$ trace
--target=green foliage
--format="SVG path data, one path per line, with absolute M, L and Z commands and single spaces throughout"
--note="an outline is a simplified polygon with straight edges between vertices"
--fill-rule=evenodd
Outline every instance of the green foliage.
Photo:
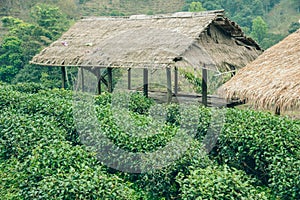
M 269 186 L 275 195 L 283 199 L 295 199 L 299 198 L 299 183 L 300 171 L 299 165 L 300 153 L 299 149 L 300 141 L 298 135 L 300 131 L 300 125 L 299 121 L 293 121 L 286 118 L 280 118 L 267 113 L 237 110 L 232 109 L 228 111 L 225 124 L 222 133 L 219 138 L 218 144 L 215 152 L 220 163 L 225 163 L 242 170 L 257 177 L 267 186 Z
M 130 189 L 131 184 L 114 175 L 107 174 L 100 165 L 93 154 L 88 152 L 83 148 L 79 146 L 73 146 L 66 142 L 55 141 L 48 145 L 39 144 L 22 163 L 12 159 L 0 165 L 2 177 L 5 178 L 0 187 L 2 189 L 0 193 L 2 199 L 89 199 L 137 199 L 134 190 Z
M 188 11 L 191 12 L 196 12 L 205 11 L 206 9 L 202 7 L 202 6 L 201 2 L 191 2 L 191 5 L 190 3 Z
M 0 129 L 0 142 L 1 150 L 0 159 L 8 159 L 12 157 L 17 158 L 21 160 L 25 158 L 36 146 L 42 143 L 45 144 L 49 144 L 56 140 L 60 140 L 65 137 L 66 133 L 62 130 L 57 127 L 57 124 L 54 118 L 48 117 L 41 115 L 35 114 L 37 115 L 32 116 L 24 114 L 15 113 L 11 110 L 4 111 L 6 112 L 1 112 L 0 117 L 1 126 Z
M 274 45 L 279 42 L 283 39 L 284 39 L 284 35 L 276 34 L 269 33 L 261 42 L 260 44 L 263 49 L 266 49 Z
M 154 105 L 154 101 L 152 99 L 148 98 L 147 98 L 143 95 L 137 92 L 130 95 L 129 107 L 129 111 L 130 110 L 139 114 L 147 114 L 151 106 Z
M 59 127 L 63 127 L 67 132 L 66 139 L 76 144 L 80 141 L 75 130 L 73 118 L 72 105 L 71 99 L 72 99 L 71 93 L 69 91 L 59 90 L 57 89 L 41 91 L 37 93 L 33 93 L 38 89 L 32 87 L 33 91 L 29 92 L 33 94 L 25 93 L 21 93 L 17 91 L 13 90 L 14 89 L 20 90 L 20 91 L 24 90 L 24 87 L 14 87 L 0 86 L 0 105 L 4 108 L 18 110 L 18 113 L 29 115 L 35 115 L 42 114 L 43 116 L 50 117 L 54 118 L 57 122 Z
M 300 22 L 292 22 L 289 27 L 289 28 L 288 32 L 291 33 L 292 33 L 298 30 L 299 28 L 300 30 Z
M 69 22 L 66 17 L 66 15 L 62 13 L 60 9 L 57 7 L 50 6 L 45 4 L 34 6 L 31 12 L 31 16 L 34 21 L 41 27 L 47 30 L 53 35 L 52 39 L 57 39 L 60 35 L 62 33 L 68 29 L 69 27 Z
M 196 93 L 201 93 L 202 91 L 202 79 L 194 75 L 193 73 L 189 72 L 181 71 L 181 72 L 183 75 L 186 80 L 187 78 L 187 81 L 193 85 L 193 88 Z
M 71 143 L 66 141 L 74 126 L 72 113 L 70 113 L 71 105 L 71 99 L 67 91 L 53 90 L 39 90 L 43 88 L 36 84 L 31 84 L 11 86 L 3 84 L 1 88 L 0 100 L 1 104 L 0 119 L 0 173 L 2 180 L 0 187 L 1 190 L 0 195 L 1 199 L 120 199 L 137 199 L 135 191 L 130 188 L 131 184 L 114 175 L 107 174 L 103 169 L 93 153 L 89 153 L 83 146 L 75 146 Z
M 256 181 L 247 176 L 243 171 L 238 170 L 230 168 L 226 165 L 222 166 L 215 166 L 210 165 L 205 168 L 201 168 L 191 169 L 189 175 L 179 174 L 176 178 L 180 185 L 180 189 L 181 193 L 180 195 L 181 199 L 222 199 L 226 200 L 233 199 L 237 200 L 246 199 L 270 199 L 270 195 L 260 191 L 260 189 L 254 186 Z
M 0 199 L 181 199 L 299 199 L 300 156 L 299 143 L 300 122 L 282 118 L 266 113 L 231 109 L 227 111 L 225 123 L 216 146 L 208 156 L 204 150 L 202 141 L 211 123 L 212 112 L 210 108 L 182 104 L 158 105 L 137 93 L 129 94 L 105 94 L 97 96 L 89 96 L 94 100 L 90 111 L 86 101 L 81 105 L 85 108 L 77 113 L 83 121 L 76 121 L 74 96 L 70 91 L 55 89 L 50 90 L 39 84 L 24 84 L 10 85 L 0 82 L 0 176 L 2 180 L 0 184 Z M 114 155 L 115 151 L 107 152 L 101 150 L 107 146 L 106 137 L 118 148 L 122 148 L 128 152 L 123 158 Z M 108 166 L 131 169 L 153 169 L 140 174 L 124 173 Z M 131 159 L 127 156 L 137 152 L 152 156 L 142 161 Z M 96 116 L 97 126 L 93 126 L 93 116 Z M 104 166 L 103 163 L 112 165 Z M 80 102 L 75 106 L 81 106 Z
M 133 181 L 148 194 L 148 199 L 174 199 L 179 197 L 180 193 L 180 183 L 179 185 L 176 178 L 180 173 L 186 176 L 190 174 L 189 167 L 193 167 L 198 169 L 205 168 L 210 165 L 212 165 L 212 162 L 205 153 L 203 149 L 202 144 L 196 141 L 190 143 L 189 147 L 178 159 L 166 166 L 160 169 L 155 170 L 145 173 L 137 175 L 130 175 L 129 180 Z M 180 141 L 183 142 L 188 142 L 186 141 Z
M 21 68 L 24 61 L 21 54 L 22 52 L 21 47 L 22 41 L 16 37 L 14 36 L 10 36 L 3 39 L 0 51 L 1 55 L 0 56 L 0 80 L 3 81 L 7 82 L 11 82 L 12 78 L 17 74 L 19 69 Z
M 53 40 L 57 39 L 61 34 L 63 32 L 69 28 L 69 20 L 67 20 L 65 15 L 56 7 L 42 4 L 38 6 L 33 7 L 31 14 L 32 18 L 35 23 L 31 24 L 10 16 L 1 18 L 3 26 L 8 29 L 8 34 L 3 39 L 0 45 L 0 80 L 11 83 L 20 80 L 42 82 L 47 79 L 42 79 L 40 70 L 32 70 L 37 69 L 28 64 L 32 57 L 40 51 L 40 49 L 49 44 Z M 52 82 L 48 81 L 49 77 L 47 80 L 48 85 L 55 86 L 57 80 L 50 78 Z M 24 73 L 24 68 L 30 68 L 28 73 Z M 28 76 L 29 72 L 33 74 L 34 72 L 36 76 Z M 47 70 L 43 75 L 48 75 L 50 74 Z M 39 76 L 39 79 L 35 78 Z
M 15 90 L 20 92 L 34 94 L 32 93 L 37 93 L 42 90 L 46 90 L 49 89 L 42 84 L 38 83 L 33 83 L 33 82 L 31 83 L 18 83 L 14 85 L 11 85 L 12 90 Z
M 267 25 L 263 19 L 261 19 L 263 18 L 259 16 L 255 18 L 252 22 L 252 30 L 251 34 L 254 39 L 259 43 L 261 43 L 265 37 L 267 33 Z
M 129 188 L 130 184 L 125 182 L 117 176 L 106 174 L 94 156 L 79 146 L 73 146 L 65 142 L 58 142 L 44 147 L 41 145 L 34 150 L 29 158 L 23 164 L 23 170 L 26 171 L 26 184 L 21 184 L 21 195 L 28 199 L 108 199 L 137 199 L 134 194 L 133 190 Z

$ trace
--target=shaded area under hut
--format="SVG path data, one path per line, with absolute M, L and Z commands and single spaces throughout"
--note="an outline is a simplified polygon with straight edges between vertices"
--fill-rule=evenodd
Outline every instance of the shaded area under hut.
M 97 76 L 98 80 L 98 93 L 101 93 L 101 83 L 105 82 L 110 93 L 113 89 L 112 69 L 117 68 L 127 69 L 128 74 L 128 89 L 131 89 L 131 69 L 143 69 L 143 90 L 145 95 L 148 96 L 148 85 L 149 81 L 148 76 L 150 70 L 160 69 L 166 70 L 168 100 L 169 102 L 173 95 L 178 95 L 178 69 L 184 69 L 191 68 L 195 70 L 202 70 L 202 103 L 207 104 L 207 71 L 211 71 L 218 75 L 226 73 L 234 74 L 236 70 L 241 68 L 256 58 L 262 51 L 257 43 L 253 40 L 245 35 L 237 24 L 225 17 L 223 9 L 214 11 L 209 11 L 193 13 L 189 12 L 183 12 L 171 14 L 164 14 L 151 16 L 147 15 L 137 15 L 126 17 L 91 17 L 83 19 L 74 24 L 62 37 L 43 50 L 32 59 L 31 63 L 42 66 L 54 66 L 61 67 L 62 71 L 62 86 L 65 87 L 65 67 L 79 67 L 82 75 L 81 81 L 83 86 L 84 82 L 83 69 L 88 70 Z M 103 80 L 103 72 L 99 71 L 106 68 L 107 79 Z M 174 69 L 174 76 L 170 75 Z M 172 81 L 174 85 L 172 88 Z
M 300 29 L 287 37 L 279 43 L 268 49 L 253 62 L 249 64 L 238 72 L 234 77 L 220 88 L 219 93 L 224 97 L 230 100 L 230 99 L 238 97 L 253 105 L 257 108 L 262 109 L 274 110 L 276 114 L 281 114 L 279 112 L 300 109 Z

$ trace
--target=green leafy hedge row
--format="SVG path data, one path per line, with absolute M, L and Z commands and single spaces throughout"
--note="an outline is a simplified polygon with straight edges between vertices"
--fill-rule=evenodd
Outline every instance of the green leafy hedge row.
M 271 198 L 269 191 L 265 188 L 261 188 L 256 186 L 255 180 L 249 177 L 242 171 L 230 168 L 226 165 L 222 166 L 210 165 L 205 168 L 191 168 L 189 175 L 186 177 L 182 174 L 177 175 L 177 180 L 180 184 L 181 198 L 184 199 L 248 199 L 264 199 L 266 200 Z
M 220 135 L 218 145 L 215 149 L 215 153 L 217 160 L 221 163 L 225 163 L 233 167 L 244 170 L 249 174 L 254 175 L 272 190 L 276 196 L 282 199 L 300 199 L 300 140 L 300 122 L 291 120 L 287 118 L 275 116 L 269 113 L 246 110 L 248 111 L 231 109 L 227 113 L 226 122 Z
M 0 151 L 0 176 L 2 180 L 0 187 L 0 199 L 197 199 L 275 199 L 299 199 L 299 122 L 265 113 L 231 109 L 227 110 L 226 119 L 217 144 L 209 156 L 204 152 L 202 140 L 209 128 L 212 113 L 209 108 L 171 104 L 172 105 L 159 105 L 137 93 L 131 94 L 104 94 L 96 97 L 94 103 L 89 110 L 86 104 L 76 104 L 84 108 L 78 110 L 81 120 L 74 118 L 74 97 L 71 91 L 54 89 L 48 90 L 41 85 L 27 84 L 15 86 L 0 84 Z M 143 153 L 160 152 L 141 164 L 125 157 L 124 161 L 134 170 L 137 164 L 142 170 L 153 165 L 157 165 L 156 160 L 162 159 L 157 168 L 140 174 L 133 174 L 109 168 L 106 163 L 120 159 L 111 152 L 110 157 L 100 156 L 104 154 L 103 148 L 108 147 L 103 137 L 113 141 L 116 147 L 132 153 Z M 171 147 L 163 152 L 167 144 Z M 167 161 L 176 158 L 173 162 Z
M 71 112 L 69 92 L 61 90 L 54 90 L 25 93 L 16 91 L 16 87 L 2 87 L 0 98 L 2 106 L 0 113 L 0 175 L 1 179 L 0 190 L 0 199 L 120 199 L 138 199 L 137 193 L 131 187 L 131 183 L 125 181 L 116 175 L 107 173 L 103 166 L 96 158 L 95 154 L 86 150 L 84 146 L 69 142 L 67 136 L 74 127 Z

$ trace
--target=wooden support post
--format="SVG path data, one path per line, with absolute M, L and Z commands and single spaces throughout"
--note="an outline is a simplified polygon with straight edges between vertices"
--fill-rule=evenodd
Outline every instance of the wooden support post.
M 280 115 L 280 106 L 276 106 L 275 113 L 276 115 Z
M 131 68 L 129 68 L 128 71 L 128 90 L 131 90 Z
M 172 81 L 171 76 L 171 70 L 168 66 L 166 69 L 167 79 L 167 102 L 170 103 L 172 99 L 172 86 L 171 79 Z
M 81 77 L 81 89 L 83 93 L 84 91 L 84 71 L 83 67 L 80 67 Z
M 62 77 L 62 88 L 65 89 L 66 89 L 66 69 L 63 65 L 61 68 L 62 75 L 61 79 Z
M 113 89 L 113 83 L 112 72 L 112 68 L 108 67 L 110 68 L 107 68 L 108 76 L 108 92 L 111 93 L 112 93 Z
M 100 96 L 101 92 L 101 78 L 102 80 L 101 73 L 101 68 L 95 70 L 98 70 L 96 71 L 97 79 L 97 92 Z
M 206 106 L 208 105 L 207 98 L 207 70 L 205 64 L 202 69 L 202 103 L 205 107 Z
M 143 90 L 144 96 L 148 97 L 148 69 L 144 68 L 143 71 Z
M 174 77 L 175 75 L 174 80 L 174 92 L 177 97 L 178 91 L 178 69 L 179 68 L 175 67 L 174 72 Z

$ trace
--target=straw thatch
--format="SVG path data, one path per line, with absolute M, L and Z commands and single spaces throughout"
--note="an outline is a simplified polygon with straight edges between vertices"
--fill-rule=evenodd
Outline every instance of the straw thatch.
M 186 66 L 201 67 L 205 64 L 208 69 L 221 72 L 230 70 L 244 66 L 249 62 L 255 59 L 262 51 L 254 40 L 246 37 L 237 24 L 224 17 L 223 11 L 206 11 L 208 12 L 190 13 L 186 13 L 182 12 L 168 15 L 159 15 L 153 16 L 141 15 L 137 15 L 129 17 L 92 17 L 81 20 L 74 25 L 57 41 L 53 43 L 33 58 L 31 63 L 39 65 L 56 66 L 106 67 L 155 68 L 160 68 L 172 66 Z
M 238 97 L 245 100 L 259 108 L 272 109 L 280 108 L 282 112 L 285 110 L 300 109 L 300 28 L 298 31 L 290 35 L 279 43 L 267 50 L 254 61 L 239 71 L 232 79 L 222 86 L 220 90 L 220 94 L 229 99 L 236 97 Z

